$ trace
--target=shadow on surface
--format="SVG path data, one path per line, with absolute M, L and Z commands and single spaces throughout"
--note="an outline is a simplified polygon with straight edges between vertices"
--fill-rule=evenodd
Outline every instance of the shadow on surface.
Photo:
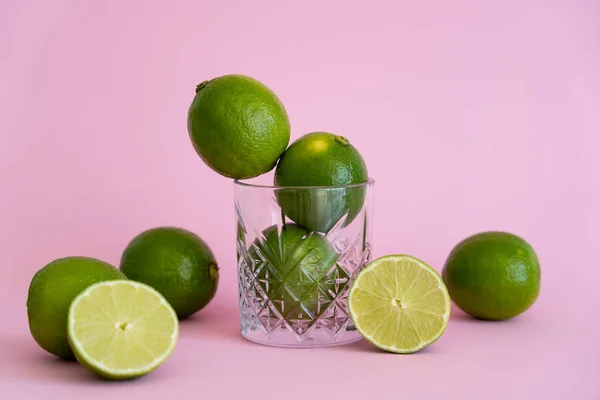
M 361 339 L 361 340 L 344 345 L 330 348 L 334 350 L 348 351 L 368 353 L 378 354 L 376 353 L 384 354 L 385 352 L 379 349 L 365 339 Z
M 378 348 L 365 339 L 355 342 L 349 344 L 330 348 L 335 350 L 361 352 L 363 353 L 380 354 L 392 356 L 402 356 L 403 354 L 399 354 L 385 351 Z M 433 343 L 432 345 L 415 353 L 409 354 L 404 354 L 406 356 L 413 356 L 438 353 L 436 343 Z
M 455 320 L 470 320 L 475 321 L 476 319 L 468 314 L 464 312 L 453 303 L 451 303 L 451 308 L 450 321 Z
M 180 322 L 180 337 L 190 339 L 198 338 L 199 339 L 206 339 L 228 341 L 245 341 L 240 334 L 239 312 L 237 308 L 217 303 L 209 306 L 205 309 L 181 321 Z
M 465 324 L 492 325 L 497 325 L 514 324 L 518 323 L 521 319 L 520 315 L 516 317 L 510 319 L 502 320 L 488 320 L 476 318 L 466 313 L 459 309 L 456 305 L 452 304 L 451 314 L 450 319 L 450 324 L 458 323 Z
M 82 384 L 89 385 L 113 385 L 125 382 L 143 382 L 146 377 L 116 382 L 99 377 L 86 369 L 77 362 L 63 360 L 46 352 L 37 345 L 28 332 L 20 334 L 4 335 L 0 336 L 0 346 L 3 351 L 1 370 L 3 376 L 10 376 L 17 380 L 22 380 L 32 382 L 67 382 L 72 385 Z M 239 314 L 237 308 L 219 304 L 215 304 L 180 322 L 180 341 L 207 341 L 245 342 L 239 332 Z M 159 368 L 148 375 L 153 381 L 172 378 L 170 368 Z
M 4 351 L 3 358 L 8 365 L 7 372 L 9 376 L 13 376 L 15 380 L 24 380 L 30 382 L 40 381 L 53 382 L 67 382 L 70 384 L 83 384 L 88 385 L 92 384 L 107 385 L 109 381 L 98 377 L 83 367 L 75 361 L 69 361 L 63 360 L 48 353 L 39 347 L 30 337 L 8 336 L 0 337 L 1 344 Z

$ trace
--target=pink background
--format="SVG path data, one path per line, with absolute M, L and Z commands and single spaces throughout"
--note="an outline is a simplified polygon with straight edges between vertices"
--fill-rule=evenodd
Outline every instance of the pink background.
M 600 277 L 598 255 L 600 139 L 600 4 L 596 1 L 308 1 L 75 1 L 11 1 L 0 3 L 0 242 L 2 246 L 0 396 L 5 400 L 16 396 L 100 399 L 133 398 L 258 398 L 405 399 L 414 398 L 501 399 L 511 398 L 600 399 L 600 362 L 598 281 Z M 186 132 L 186 113 L 198 82 L 228 73 L 244 73 L 263 81 L 279 95 L 290 115 L 293 139 L 315 129 L 345 134 L 362 153 L 376 182 L 375 256 L 409 252 L 440 270 L 450 249 L 464 237 L 481 230 L 507 230 L 527 238 L 537 250 L 543 270 L 541 298 L 529 312 L 513 320 L 499 323 L 476 322 L 456 310 L 445 335 L 431 347 L 413 356 L 385 355 L 363 342 L 339 348 L 304 351 L 267 348 L 245 342 L 238 333 L 232 182 L 210 171 L 195 154 Z M 181 326 L 181 338 L 175 353 L 158 371 L 138 381 L 116 384 L 100 381 L 75 364 L 59 362 L 38 348 L 28 332 L 25 304 L 28 284 L 35 271 L 58 256 L 89 255 L 117 264 L 127 242 L 140 231 L 156 225 L 177 225 L 198 232 L 210 245 L 221 263 L 222 279 L 216 299 L 208 308 Z

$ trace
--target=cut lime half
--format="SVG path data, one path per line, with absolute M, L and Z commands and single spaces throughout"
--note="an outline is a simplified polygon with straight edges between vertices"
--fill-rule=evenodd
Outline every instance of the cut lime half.
M 450 314 L 450 299 L 446 288 L 439 274 L 425 263 L 413 257 L 405 255 L 390 255 L 375 260 L 365 267 L 357 276 L 350 290 L 349 297 L 349 309 L 353 322 L 362 336 L 383 350 L 398 353 L 413 353 L 428 346 L 437 340 L 444 332 L 447 326 Z
M 132 281 L 119 280 L 99 283 L 91 286 L 79 295 L 70 306 L 68 318 L 68 336 L 71 347 L 78 361 L 93 372 L 110 379 L 128 379 L 141 376 L 155 369 L 168 358 L 175 346 L 178 336 L 178 319 L 172 307 L 158 292 L 147 285 Z

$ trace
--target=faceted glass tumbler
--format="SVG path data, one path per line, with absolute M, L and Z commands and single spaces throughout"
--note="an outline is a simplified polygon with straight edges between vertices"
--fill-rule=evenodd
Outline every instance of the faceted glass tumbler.
M 253 342 L 269 346 L 307 348 L 333 346 L 359 340 L 360 336 L 350 319 L 347 303 L 349 288 L 357 274 L 371 259 L 371 235 L 374 180 L 362 184 L 334 187 L 279 187 L 260 185 L 239 181 L 234 182 L 234 197 L 237 222 L 237 246 L 239 301 L 242 336 Z

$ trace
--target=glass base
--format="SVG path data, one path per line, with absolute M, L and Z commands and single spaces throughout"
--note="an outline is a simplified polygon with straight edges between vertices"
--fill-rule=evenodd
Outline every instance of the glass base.
M 304 349 L 321 348 L 339 346 L 355 342 L 361 340 L 362 336 L 355 329 L 343 331 L 336 339 L 332 339 L 330 334 L 321 329 L 315 329 L 299 341 L 297 335 L 292 332 L 283 330 L 279 332 L 269 340 L 262 331 L 258 330 L 254 331 L 242 332 L 241 335 L 247 340 L 257 344 L 273 347 L 286 348 Z
M 289 274 L 279 283 L 276 276 L 272 279 L 264 279 L 260 272 L 266 270 L 271 272 L 275 268 L 266 263 L 257 265 L 247 261 L 245 250 L 240 244 L 239 252 L 245 255 L 239 259 L 240 313 L 241 335 L 252 342 L 270 346 L 296 348 L 313 348 L 335 346 L 359 340 L 361 337 L 354 327 L 348 311 L 348 292 L 355 275 L 370 259 L 370 244 L 348 246 L 344 241 L 340 251 L 341 255 L 328 275 L 316 282 L 308 281 L 306 290 L 293 291 L 301 285 L 289 283 L 286 279 L 294 275 Z M 274 283 L 284 287 L 284 292 L 272 289 Z M 269 290 L 277 296 L 269 296 Z

